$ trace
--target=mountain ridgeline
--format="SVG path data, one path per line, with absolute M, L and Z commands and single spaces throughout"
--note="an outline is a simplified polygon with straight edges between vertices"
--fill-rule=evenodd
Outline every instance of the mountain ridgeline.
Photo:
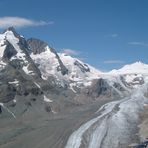
M 15 98 L 19 98 L 19 96 L 31 98 L 37 96 L 43 98 L 44 102 L 44 95 L 52 95 L 57 92 L 58 92 L 62 95 L 70 96 L 68 95 L 71 94 L 74 96 L 66 100 L 76 104 L 79 103 L 83 103 L 96 100 L 102 97 L 114 97 L 120 95 L 124 95 L 128 93 L 127 89 L 136 85 L 140 85 L 144 83 L 143 77 L 138 75 L 132 74 L 134 78 L 131 82 L 126 82 L 126 76 L 120 75 L 116 76 L 116 77 L 111 74 L 106 74 L 77 59 L 63 53 L 57 53 L 55 49 L 51 48 L 47 43 L 38 39 L 31 38 L 26 40 L 25 38 L 17 33 L 13 27 L 11 27 L 6 30 L 0 36 L 0 71 L 1 69 L 0 78 L 1 83 L 0 86 L 0 102 L 5 103 L 14 102 Z M 86 99 L 85 101 L 84 96 Z

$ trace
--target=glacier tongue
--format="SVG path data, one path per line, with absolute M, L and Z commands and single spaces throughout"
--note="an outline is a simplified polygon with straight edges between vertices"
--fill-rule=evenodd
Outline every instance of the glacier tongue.
M 147 92 L 148 86 L 148 82 L 147 82 L 140 87 L 134 90 L 133 91 L 130 96 L 126 97 L 125 98 L 121 100 L 108 103 L 101 108 L 97 113 L 102 114 L 97 117 L 93 119 L 92 119 L 84 124 L 70 136 L 66 145 L 65 148 L 80 148 L 82 143 L 83 143 L 83 139 L 85 136 L 89 137 L 89 138 L 85 138 L 85 147 L 94 148 L 117 148 L 128 147 L 131 141 L 132 134 L 135 134 L 135 130 L 137 126 L 139 112 L 142 110 L 145 104 L 148 104 L 148 99 L 144 95 L 145 92 Z M 87 146 L 86 143 L 86 139 L 87 139 Z

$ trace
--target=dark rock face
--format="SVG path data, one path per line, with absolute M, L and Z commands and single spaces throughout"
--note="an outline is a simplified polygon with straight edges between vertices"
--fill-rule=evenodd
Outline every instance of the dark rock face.
M 35 76 L 34 74 L 34 76 L 37 78 L 41 78 L 41 72 L 40 71 L 30 56 L 31 50 L 29 49 L 29 45 L 28 45 L 26 40 L 24 38 L 20 37 L 19 38 L 19 43 L 18 44 L 20 48 L 25 54 L 26 56 L 25 57 L 29 64 L 28 70 L 33 71 L 34 71 Z
M 92 96 L 92 97 L 96 98 L 102 95 L 110 96 L 111 94 L 111 88 L 106 81 L 107 80 L 105 80 L 101 78 L 97 80 L 94 80 L 90 88 L 88 88 L 86 92 L 88 96 Z
M 122 92 L 122 91 L 126 91 L 125 90 L 119 83 L 114 83 L 113 86 L 117 89 Z M 124 83 L 123 82 L 123 84 L 124 84 Z
M 31 95 L 35 96 L 42 95 L 43 91 L 42 93 L 42 89 L 41 91 L 37 86 L 32 83 L 34 82 L 32 82 L 28 80 L 29 81 L 23 82 L 25 83 L 21 83 L 19 84 L 21 85 L 17 86 L 16 91 L 17 91 L 17 95 L 23 96 L 27 96 L 31 94 Z
M 2 109 L 0 104 L 0 115 L 2 113 Z
M 34 80 L 30 77 L 24 74 L 24 73 L 21 68 L 21 65 L 15 64 L 17 63 L 13 61 L 12 64 L 10 61 L 9 65 L 6 66 L 5 69 L 2 70 L 0 74 L 0 83 L 1 81 L 0 88 L 0 96 L 1 100 L 0 102 L 8 102 L 14 99 L 16 95 L 25 96 L 31 94 L 35 96 L 40 95 L 42 94 L 42 90 L 39 88 L 34 84 Z M 16 81 L 19 83 L 12 83 Z M 36 81 L 38 81 L 37 79 Z
M 68 69 L 64 66 L 65 65 L 61 63 L 63 62 L 60 62 L 60 66 L 57 67 L 57 71 L 61 71 L 62 75 L 64 75 L 68 74 Z
M 124 87 L 120 85 L 122 84 L 115 82 L 114 81 L 113 86 L 110 86 L 110 85 L 107 80 L 106 80 L 102 78 L 94 80 L 93 79 L 92 85 L 87 88 L 87 90 L 85 87 L 85 91 L 82 93 L 86 93 L 89 96 L 93 98 L 98 98 L 103 96 L 106 97 L 115 97 L 120 95 L 123 94 L 124 96 L 125 91 L 126 91 Z M 124 86 L 124 83 L 123 84 Z M 119 93 L 120 91 L 120 94 Z
M 144 83 L 144 78 L 141 76 L 137 76 L 137 74 L 134 75 L 136 76 L 138 77 L 136 77 L 129 83 L 126 82 L 124 75 L 120 77 L 123 84 L 128 87 L 129 86 L 139 85 L 143 85 Z M 126 75 L 125 74 L 125 76 L 126 76 Z
M 56 68 L 58 69 L 56 70 L 61 71 L 62 74 L 64 75 L 68 74 L 68 70 L 63 63 L 60 58 L 55 49 L 54 49 L 50 47 L 51 52 L 53 52 L 58 60 L 59 64 L 59 67 Z
M 90 72 L 90 70 L 88 66 L 86 64 L 82 65 L 80 62 L 76 61 L 75 60 L 74 65 L 77 65 L 83 73 L 88 72 Z
M 2 33 L 4 33 L 8 31 L 12 31 L 15 37 L 19 38 L 20 36 L 16 31 L 14 27 L 12 26 L 8 28 Z
M 52 111 L 50 106 L 48 105 L 45 106 L 45 111 L 47 112 L 51 112 Z
M 30 49 L 33 53 L 34 54 L 39 54 L 43 52 L 45 52 L 45 48 L 47 45 L 48 44 L 38 39 L 31 38 L 27 40 L 27 43 Z
M 1 84 L 0 87 L 0 102 L 5 103 L 6 103 L 14 99 L 16 93 L 16 89 L 12 86 L 8 84 Z
M 17 54 L 17 52 L 13 46 L 9 43 L 10 42 L 6 40 L 5 42 L 6 48 L 3 55 L 3 60 L 6 61 L 7 61 L 12 57 Z
M 133 81 L 132 85 L 133 84 L 137 84 L 141 85 L 144 84 L 144 80 L 143 77 L 136 77 Z
M 55 56 L 57 59 L 59 63 L 59 67 L 58 65 L 57 69 L 59 71 L 64 75 L 68 74 L 68 70 L 63 63 L 60 58 L 55 49 L 54 49 L 50 47 L 50 51 L 55 54 Z

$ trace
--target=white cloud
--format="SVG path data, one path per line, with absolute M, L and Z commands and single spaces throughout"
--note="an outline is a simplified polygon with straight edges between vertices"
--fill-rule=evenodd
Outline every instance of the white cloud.
M 140 42 L 130 42 L 127 44 L 132 45 L 136 45 L 141 46 L 148 47 L 148 43 Z
M 53 21 L 48 22 L 40 20 L 41 21 L 38 21 L 30 19 L 19 17 L 13 17 L 7 16 L 9 17 L 0 17 L 0 28 L 6 28 L 11 26 L 19 28 L 25 27 L 38 26 L 50 25 L 54 23 Z
M 111 34 L 105 35 L 105 37 L 115 38 L 119 36 L 117 33 L 115 33 Z
M 121 64 L 125 63 L 125 61 L 119 60 L 109 60 L 102 62 L 105 64 Z
M 63 49 L 62 52 L 63 53 L 73 56 L 76 56 L 80 54 L 80 52 L 76 50 L 68 49 Z

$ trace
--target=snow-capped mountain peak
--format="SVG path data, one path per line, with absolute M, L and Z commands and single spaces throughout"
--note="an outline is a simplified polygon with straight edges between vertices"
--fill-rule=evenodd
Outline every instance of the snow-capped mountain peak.
M 139 74 L 148 74 L 148 65 L 141 62 L 137 62 L 129 65 L 126 65 L 122 68 L 118 70 L 113 70 L 107 73 L 104 73 L 85 63 L 78 59 L 64 53 L 57 53 L 55 49 L 51 47 L 45 42 L 41 40 L 37 39 L 31 38 L 27 40 L 23 37 L 21 35 L 17 34 L 14 28 L 10 27 L 2 34 L 0 34 L 0 69 L 4 68 L 8 64 L 14 64 L 27 74 L 32 76 L 36 75 L 47 81 L 54 78 L 54 83 L 58 84 L 58 85 L 71 88 L 74 92 L 78 88 L 87 87 L 91 85 L 94 80 L 101 78 L 107 79 L 110 81 L 112 81 L 116 75 L 125 75 L 125 82 L 135 84 L 139 84 L 143 83 L 143 80 Z
M 32 38 L 27 40 L 28 45 L 31 51 L 32 51 L 30 55 L 31 57 L 38 66 L 41 71 L 42 75 L 42 78 L 46 80 L 51 76 L 55 77 L 56 80 L 63 85 L 64 85 L 66 81 L 66 85 L 69 84 L 74 86 L 87 85 L 91 83 L 89 82 L 93 79 L 98 78 L 101 72 L 98 70 L 94 68 L 89 65 L 84 63 L 78 59 L 70 56 L 63 53 L 57 53 L 55 49 L 51 47 L 46 43 L 43 41 L 36 39 L 35 39 Z
M 39 65 L 39 69 L 41 70 L 43 78 L 47 80 L 50 76 L 54 76 L 56 80 L 60 82 L 60 83 L 64 83 L 66 82 L 69 86 L 69 84 L 74 86 L 87 85 L 91 83 L 89 82 L 93 79 L 98 78 L 101 72 L 98 70 L 94 68 L 89 65 L 84 63 L 78 59 L 70 56 L 63 53 L 58 53 L 52 48 L 47 45 L 48 46 L 45 46 L 43 51 L 38 54 L 32 52 L 31 54 L 31 58 Z
M 40 73 L 37 67 L 34 63 L 29 54 L 29 49 L 26 41 L 25 38 L 18 34 L 13 27 L 10 27 L 3 32 L 5 33 L 0 34 L 0 69 L 6 68 L 5 67 L 6 65 L 10 65 L 18 68 L 21 69 L 28 75 L 28 74 L 33 75 L 38 75 L 40 78 Z
M 140 61 L 139 62 L 135 62 L 135 63 L 123 66 L 121 69 L 117 70 L 116 69 L 109 72 L 111 74 L 148 74 L 148 65 L 143 63 Z
M 101 72 L 100 71 L 85 63 L 84 63 L 78 59 L 64 54 L 65 53 L 57 53 L 55 49 L 51 47 L 45 42 L 38 39 L 31 38 L 27 40 L 23 37 L 17 33 L 13 27 L 9 27 L 3 34 L 0 34 L 0 45 L 1 68 L 8 64 L 10 61 L 14 61 L 18 63 L 24 72 L 28 75 L 32 74 L 34 75 L 35 73 L 33 69 L 39 70 L 43 79 L 46 80 L 52 77 L 54 77 L 55 81 L 59 84 L 63 86 L 67 85 L 71 87 L 75 87 L 86 86 L 90 85 L 92 80 L 98 78 Z
M 13 27 L 10 27 L 6 30 L 5 30 L 3 34 L 0 34 L 0 43 L 1 47 L 3 50 L 3 52 L 1 52 L 0 57 L 3 58 L 5 57 L 6 58 L 12 58 L 12 56 L 16 56 L 17 58 L 24 59 L 24 55 L 25 56 L 22 50 L 19 46 L 20 40 L 21 42 L 21 37 L 18 35 Z M 6 53 L 8 53 L 7 56 L 8 57 L 6 57 Z M 6 48 L 3 48 L 4 47 Z
M 12 58 L 12 57 L 17 55 L 17 53 L 21 53 L 21 51 L 18 45 L 19 41 L 19 37 L 18 39 L 15 35 L 15 30 L 13 28 L 9 28 L 5 31 L 3 32 L 5 33 L 0 34 L 0 68 L 2 68 L 6 65 L 7 61 L 6 63 L 7 60 Z M 24 55 L 20 56 L 18 57 L 23 57 Z

